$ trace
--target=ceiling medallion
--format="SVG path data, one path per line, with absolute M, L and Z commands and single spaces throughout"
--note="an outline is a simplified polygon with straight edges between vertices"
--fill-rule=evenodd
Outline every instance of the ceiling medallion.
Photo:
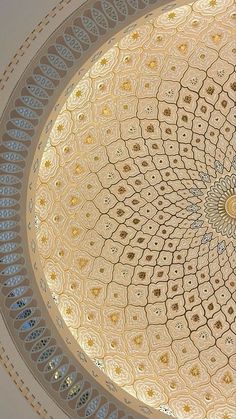
M 229 237 L 236 238 L 236 175 L 232 175 L 219 180 L 213 185 L 207 195 L 206 200 L 205 209 L 206 215 L 210 223 L 216 231 L 220 233 Z
M 90 68 L 63 105 L 50 133 L 42 159 L 38 178 L 35 205 L 37 245 L 46 280 L 62 316 L 78 344 L 110 379 L 144 403 L 178 418 L 198 419 L 215 418 L 215 412 L 231 412 L 233 407 L 235 339 L 235 303 L 232 297 L 235 287 L 235 267 L 234 246 L 230 237 L 235 237 L 235 189 L 233 132 L 235 84 L 234 63 L 233 33 L 232 0 L 208 2 L 200 0 L 189 6 L 180 7 L 134 28 Z

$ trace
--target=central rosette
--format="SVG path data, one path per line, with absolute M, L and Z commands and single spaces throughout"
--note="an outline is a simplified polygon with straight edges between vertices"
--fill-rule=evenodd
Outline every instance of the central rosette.
M 234 195 L 229 196 L 226 201 L 225 204 L 225 209 L 228 215 L 232 218 L 236 218 L 236 194 L 232 194 Z
M 213 185 L 208 194 L 206 200 L 205 209 L 207 218 L 213 227 L 216 231 L 221 233 L 226 236 L 236 238 L 236 176 L 234 173 L 231 177 L 227 176 L 221 179 Z

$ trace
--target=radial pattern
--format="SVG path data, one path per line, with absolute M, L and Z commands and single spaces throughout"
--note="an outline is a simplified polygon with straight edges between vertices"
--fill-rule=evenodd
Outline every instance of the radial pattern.
M 157 18 L 153 15 L 145 25 L 135 27 L 100 59 L 80 81 L 60 112 L 48 140 L 41 163 L 36 194 L 36 223 L 38 246 L 45 275 L 57 305 L 69 328 L 85 351 L 110 378 L 136 397 L 148 404 L 181 418 L 204 419 L 233 419 L 235 378 L 235 303 L 232 295 L 235 290 L 236 184 L 236 160 L 233 139 L 235 119 L 234 101 L 236 92 L 234 27 L 236 15 L 231 0 L 199 0 L 192 5 L 179 8 Z

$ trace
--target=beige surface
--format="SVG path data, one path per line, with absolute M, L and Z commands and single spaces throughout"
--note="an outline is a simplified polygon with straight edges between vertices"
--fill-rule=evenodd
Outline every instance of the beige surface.
M 168 405 L 177 418 L 233 418 L 234 366 L 234 347 L 233 323 L 235 308 L 231 293 L 235 286 L 234 277 L 235 257 L 232 239 L 235 235 L 235 178 L 231 164 L 234 153 L 232 139 L 234 85 L 233 66 L 235 62 L 233 44 L 234 12 L 230 1 L 200 1 L 168 13 L 132 31 L 94 65 L 72 93 L 55 123 L 41 163 L 36 202 L 36 223 L 41 260 L 48 283 L 64 319 L 81 346 L 113 380 L 139 399 L 155 407 Z
M 40 417 L 33 410 L 32 408 L 22 396 L 20 392 L 16 387 L 4 368 L 0 364 L 0 415 L 1 419 L 14 419 L 18 418 L 31 419 L 37 419 Z
M 1 316 L 0 317 L 0 366 L 1 370 L 0 377 L 0 404 L 1 408 L 0 413 L 0 419 L 6 419 L 2 412 L 5 412 L 6 418 L 13 419 L 18 417 L 14 412 L 14 416 L 12 412 L 19 407 L 19 417 L 25 419 L 24 412 L 26 416 L 26 419 L 31 416 L 34 419 L 37 411 L 46 419 L 66 419 L 67 415 L 62 411 L 48 395 L 28 368 L 15 346 Z
M 55 6 L 60 2 L 57 0 L 39 0 L 41 1 L 33 0 L 1 0 L 0 5 L 0 49 L 1 53 L 0 66 L 0 74 L 2 73 L 12 57 L 28 35 L 46 14 Z
M 49 1 L 43 0 L 39 2 L 35 0 L 31 1 L 26 0 L 22 0 L 19 8 L 19 0 L 11 0 L 9 1 L 3 0 L 0 3 L 0 50 L 1 54 L 0 65 L 0 89 L 1 93 L 0 110 L 1 115 L 11 94 L 15 86 L 19 80 L 19 75 L 23 73 L 26 68 L 41 47 L 51 35 L 61 24 L 69 16 L 87 0 L 53 0 Z M 11 26 L 14 30 L 8 31 Z

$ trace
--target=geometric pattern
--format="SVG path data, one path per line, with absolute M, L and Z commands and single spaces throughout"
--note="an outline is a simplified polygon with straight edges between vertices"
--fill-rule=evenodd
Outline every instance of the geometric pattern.
M 87 10 L 77 9 L 72 18 L 80 16 L 82 19 L 70 20 L 70 24 L 74 23 L 73 29 L 75 37 L 67 36 L 73 26 L 60 27 L 57 31 L 64 39 L 58 37 L 46 45 L 27 72 L 28 78 L 21 81 L 14 92 L 14 99 L 7 108 L 2 123 L 2 131 L 0 177 L 0 220 L 1 310 L 8 327 L 15 337 L 17 348 L 26 362 L 32 366 L 40 382 L 47 385 L 47 389 L 53 398 L 57 396 L 57 401 L 71 416 L 87 417 L 95 414 L 99 419 L 107 417 L 111 418 L 118 417 L 132 419 L 131 413 L 135 401 L 114 385 L 98 370 L 94 373 L 91 363 L 79 348 L 73 360 L 68 355 L 67 345 L 72 345 L 71 339 L 66 336 L 71 332 L 64 329 L 65 342 L 59 339 L 56 325 L 50 329 L 50 318 L 54 309 L 49 300 L 51 299 L 44 280 L 41 276 L 39 286 L 47 300 L 47 310 L 42 312 L 42 297 L 38 293 L 38 285 L 34 283 L 38 264 L 38 257 L 35 253 L 36 249 L 32 224 L 33 204 L 34 198 L 29 198 L 27 215 L 31 220 L 26 224 L 25 216 L 26 190 L 31 195 L 33 176 L 29 181 L 28 176 L 33 158 L 33 173 L 37 172 L 39 161 L 32 151 L 38 140 L 37 124 L 47 117 L 46 109 L 50 112 L 54 99 L 49 100 L 54 90 L 58 90 L 58 82 L 69 82 L 71 75 L 66 73 L 69 67 L 74 66 L 74 72 L 84 59 L 84 50 L 93 49 L 94 41 L 100 38 L 100 32 L 107 37 L 121 17 L 119 28 L 127 23 L 127 19 L 135 13 L 142 14 L 156 0 L 132 0 L 107 3 L 106 0 L 99 0 L 94 7 L 92 0 L 89 5 L 92 18 L 87 18 L 88 3 L 86 3 Z M 152 410 L 139 402 L 139 412 L 153 414 Z M 59 328 L 63 327 L 62 320 L 58 317 L 56 323 Z M 80 362 L 86 363 L 86 370 L 81 367 Z M 116 392 L 116 397 L 111 397 L 111 392 Z M 95 375 L 96 379 L 92 378 L 88 371 Z M 28 233 L 30 244 L 25 240 Z M 119 403 L 120 394 L 124 404 Z M 30 262 L 29 257 L 36 260 Z M 30 239 L 31 231 L 33 235 Z
M 218 182 L 215 183 L 209 192 L 206 200 L 206 204 L 205 211 L 210 223 L 215 227 L 216 231 L 221 233 L 230 237 L 236 238 L 236 176 L 232 174 L 232 177 L 226 176 L 226 178 L 222 179 Z
M 63 107 L 50 133 L 41 163 L 36 194 L 36 215 L 37 243 L 44 272 L 55 301 L 67 325 L 83 349 L 111 379 L 140 400 L 179 418 L 212 418 L 219 411 L 219 418 L 233 418 L 235 366 L 235 303 L 233 297 L 235 290 L 235 178 L 236 161 L 234 143 L 235 55 L 233 27 L 235 16 L 231 0 L 206 2 L 201 0 L 150 20 L 132 31 L 98 60 L 78 84 Z

